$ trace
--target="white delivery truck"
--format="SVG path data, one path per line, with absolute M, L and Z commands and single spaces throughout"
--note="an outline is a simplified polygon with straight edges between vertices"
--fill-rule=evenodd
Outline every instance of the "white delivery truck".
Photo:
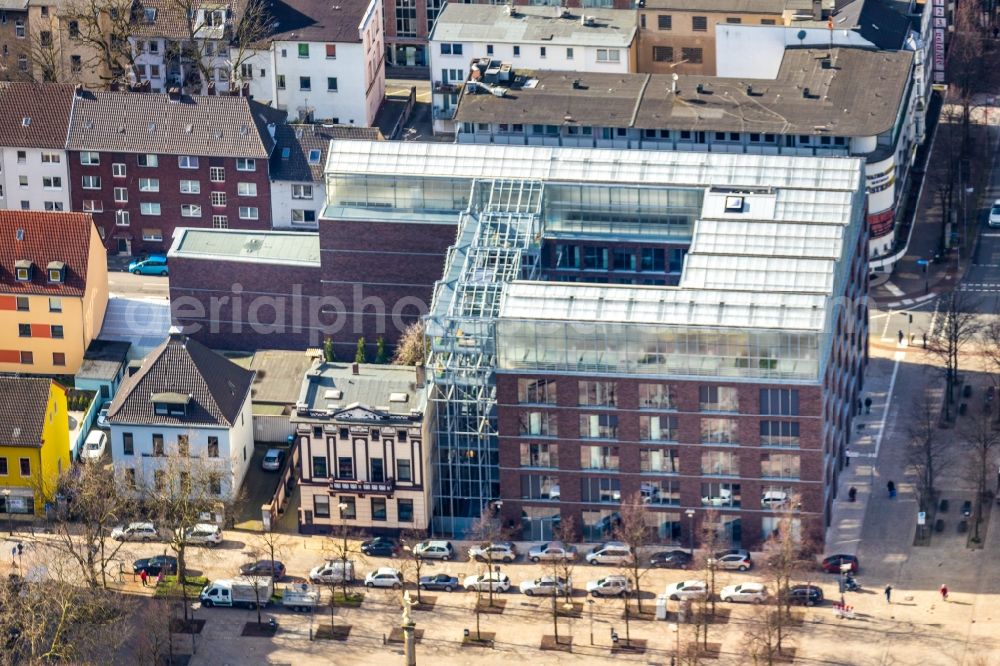
M 310 612 L 319 604 L 319 591 L 313 586 L 306 583 L 299 584 L 288 586 L 282 591 L 282 605 L 294 611 Z
M 203 606 L 240 607 L 255 609 L 259 603 L 261 607 L 266 607 L 269 603 L 274 590 L 273 582 L 270 577 L 250 578 L 244 576 L 232 579 L 223 579 L 217 580 L 205 586 L 198 597 Z

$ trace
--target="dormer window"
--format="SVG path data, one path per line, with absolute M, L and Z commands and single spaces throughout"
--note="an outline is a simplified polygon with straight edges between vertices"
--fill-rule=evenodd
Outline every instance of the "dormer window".
M 15 263 L 15 276 L 17 281 L 26 282 L 31 280 L 32 268 L 32 262 L 28 260 L 20 260 Z
M 58 261 L 52 261 L 47 265 L 48 281 L 51 283 L 62 283 L 65 279 L 65 266 L 64 262 Z
M 151 401 L 154 406 L 154 414 L 161 416 L 167 416 L 184 417 L 187 413 L 187 408 L 192 396 L 189 394 L 185 394 L 173 392 L 165 392 L 163 393 L 156 393 L 151 395 Z
M 155 23 L 157 16 L 157 8 L 144 8 L 144 16 L 146 24 L 151 24 Z
M 310 164 L 319 164 L 321 157 L 321 151 L 318 149 L 313 149 L 309 151 L 308 160 Z

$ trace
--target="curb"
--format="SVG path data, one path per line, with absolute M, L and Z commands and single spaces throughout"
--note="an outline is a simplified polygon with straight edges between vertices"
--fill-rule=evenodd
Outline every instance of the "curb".
M 876 301 L 880 306 L 890 308 L 895 308 L 903 306 L 909 306 L 922 304 L 930 301 L 936 298 L 941 294 L 937 293 L 931 293 L 912 298 L 905 298 L 898 301 L 883 303 Z

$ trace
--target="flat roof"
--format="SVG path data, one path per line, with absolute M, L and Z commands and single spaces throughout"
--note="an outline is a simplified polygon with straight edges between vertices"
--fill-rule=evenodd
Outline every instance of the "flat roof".
M 788 4 L 785 0 L 647 0 L 643 8 L 647 10 L 654 10 L 667 9 L 681 11 L 692 11 L 749 14 L 774 14 L 779 15 L 784 12 Z
M 88 379 L 102 381 L 110 381 L 114 379 L 127 359 L 132 343 L 124 341 L 113 341 L 94 339 L 89 345 L 84 355 L 83 362 L 79 371 L 76 375 L 76 379 Z
M 499 5 L 448 3 L 439 15 L 429 37 L 429 41 L 450 42 L 476 42 L 532 44 L 562 44 L 566 45 L 628 47 L 634 40 L 637 28 L 635 11 L 597 8 L 575 9 L 546 6 L 514 6 L 511 13 L 509 5 Z M 583 15 L 594 20 L 590 23 L 581 21 Z
M 694 74 L 680 74 L 675 86 L 669 74 L 627 74 L 515 70 L 512 82 L 493 85 L 507 89 L 501 97 L 479 87 L 463 90 L 455 115 L 456 122 L 539 124 L 578 126 L 774 133 L 784 135 L 875 136 L 892 130 L 910 81 L 913 53 L 908 51 L 887 52 L 853 48 L 818 49 L 788 48 L 785 53 L 776 79 L 725 78 Z
M 426 406 L 426 393 L 424 387 L 416 385 L 417 369 L 412 366 L 369 364 L 357 364 L 357 375 L 353 369 L 353 364 L 321 362 L 311 367 L 300 379 L 300 392 L 298 402 L 308 405 L 308 409 L 319 412 L 330 410 L 343 410 L 356 406 L 377 410 L 390 414 L 409 417 L 412 409 L 423 412 Z
M 298 399 L 303 377 L 315 360 L 308 352 L 299 350 L 260 350 L 255 352 L 249 366 L 255 373 L 251 391 L 255 413 L 259 403 L 273 403 L 294 405 Z
M 320 267 L 319 237 L 317 233 L 272 231 L 246 231 L 226 229 L 198 229 L 182 227 L 177 229 L 167 258 L 174 257 L 213 260 L 240 261 L 258 263 L 310 266 Z

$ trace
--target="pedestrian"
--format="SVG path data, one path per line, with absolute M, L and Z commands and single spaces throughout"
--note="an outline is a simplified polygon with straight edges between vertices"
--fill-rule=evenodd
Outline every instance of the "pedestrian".
M 159 586 L 161 582 L 162 583 L 164 576 L 164 572 L 162 567 L 157 576 L 156 585 Z
M 866 413 L 869 414 L 871 413 L 872 400 L 870 396 L 865 398 L 864 403 L 866 409 Z
M 925 350 L 927 346 L 927 333 L 923 331 L 922 336 L 922 345 Z
M 943 601 L 947 601 L 948 599 L 948 589 L 946 585 L 942 584 L 939 590 Z
M 893 589 L 891 585 L 887 585 L 885 588 L 884 592 L 887 603 L 891 603 L 891 597 L 892 589 Z
M 139 576 L 143 587 L 148 587 L 148 572 L 144 569 L 140 571 Z
M 896 488 L 894 482 L 890 480 L 887 482 L 887 486 L 888 494 L 890 499 L 894 498 L 896 494 Z
M 904 339 L 904 334 L 901 328 L 898 332 L 898 344 L 902 346 Z

